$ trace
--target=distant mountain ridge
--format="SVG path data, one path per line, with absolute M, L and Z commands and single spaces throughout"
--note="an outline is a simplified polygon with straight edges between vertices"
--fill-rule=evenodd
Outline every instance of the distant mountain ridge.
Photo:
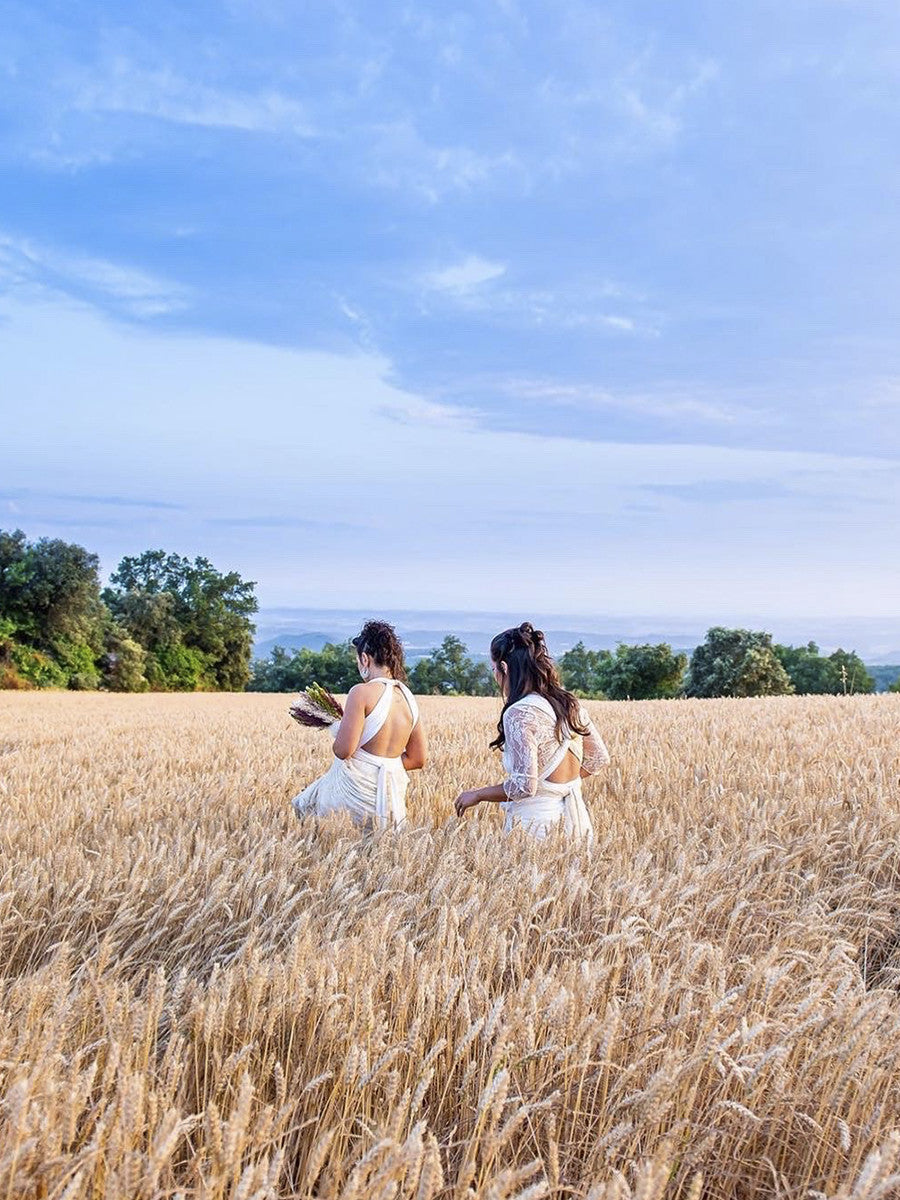
M 407 659 L 413 662 L 429 654 L 438 647 L 448 634 L 458 637 L 466 646 L 471 658 L 486 659 L 489 654 L 490 635 L 475 631 L 447 627 L 429 630 L 405 630 L 399 624 L 395 627 L 402 641 Z M 614 649 L 621 640 L 632 643 L 668 641 L 677 650 L 692 650 L 699 639 L 686 639 L 678 635 L 650 632 L 639 637 L 628 637 L 574 630 L 547 630 L 545 634 L 551 653 L 558 656 L 582 640 L 589 649 Z M 328 642 L 337 643 L 347 640 L 348 633 L 294 632 L 283 631 L 257 641 L 254 645 L 254 657 L 267 657 L 276 646 L 289 650 L 304 648 L 319 650 Z
M 277 646 L 290 651 L 297 649 L 306 648 L 319 651 L 327 644 L 346 640 L 336 635 L 318 632 L 304 632 L 297 633 L 286 632 L 269 637 L 261 641 L 257 640 L 253 647 L 253 658 L 267 658 Z

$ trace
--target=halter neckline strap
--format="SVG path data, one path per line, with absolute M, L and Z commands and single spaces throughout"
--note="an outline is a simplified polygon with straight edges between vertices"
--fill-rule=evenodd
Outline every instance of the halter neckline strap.
M 362 747 L 369 743 L 384 726 L 390 713 L 394 685 L 400 688 L 408 704 L 413 720 L 413 728 L 417 724 L 419 715 L 417 705 L 414 697 L 406 685 L 393 677 L 379 677 L 369 682 L 378 682 L 386 685 L 371 711 L 365 718 L 360 741 Z

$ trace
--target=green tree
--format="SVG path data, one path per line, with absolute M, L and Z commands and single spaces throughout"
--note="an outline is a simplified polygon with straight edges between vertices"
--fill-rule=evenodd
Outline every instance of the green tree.
M 303 647 L 290 652 L 279 645 L 274 648 L 267 659 L 255 660 L 247 690 L 280 693 L 301 691 L 315 681 L 332 692 L 345 693 L 360 680 L 355 650 L 349 641 L 341 644 L 327 643 L 318 651 Z
M 816 643 L 811 641 L 805 646 L 799 647 L 776 645 L 775 652 L 788 674 L 796 694 L 837 694 L 874 691 L 876 683 L 857 654 L 840 649 L 828 656 L 822 655 Z
M 19 673 L 12 656 L 17 646 L 14 636 L 16 629 L 12 620 L 0 615 L 0 689 L 13 689 L 26 688 L 30 685 Z
M 487 664 L 475 661 L 468 656 L 465 644 L 454 635 L 447 635 L 439 647 L 417 662 L 410 673 L 410 686 L 413 692 L 420 694 L 489 696 L 495 692 L 492 674 Z
M 207 558 L 189 559 L 156 549 L 121 561 L 103 596 L 113 616 L 131 638 L 147 651 L 146 676 L 152 686 L 178 689 L 205 688 L 240 690 L 249 682 L 253 627 L 251 618 L 257 610 L 255 583 L 244 581 L 237 572 L 220 573 Z
M 785 669 L 797 694 L 827 694 L 833 690 L 833 678 L 827 658 L 821 655 L 818 645 L 811 640 L 807 645 L 798 647 L 781 645 L 774 645 L 774 652 Z
M 600 679 L 602 690 L 609 699 L 642 699 L 669 698 L 675 696 L 681 688 L 688 657 L 683 653 L 674 654 L 669 644 L 626 645 L 619 643 L 615 653 L 601 666 Z
M 100 661 L 103 678 L 103 685 L 107 690 L 123 692 L 136 692 L 147 691 L 149 684 L 146 675 L 147 654 L 140 644 L 125 634 L 121 628 L 110 620 L 106 635 L 105 652 Z
M 854 652 L 847 652 L 839 648 L 828 657 L 834 685 L 833 690 L 835 694 L 870 693 L 875 691 L 875 680 L 869 673 L 859 656 Z
M 588 650 L 582 640 L 561 656 L 558 663 L 561 680 L 566 689 L 583 698 L 601 698 L 605 695 L 603 684 L 604 673 L 613 655 L 607 650 Z
M 722 696 L 741 697 L 788 694 L 794 691 L 789 676 L 775 653 L 770 634 L 759 631 L 713 627 L 708 632 L 705 640 L 692 654 L 684 688 L 685 695 L 693 697 L 715 697 Z
M 68 683 L 68 677 L 61 667 L 49 655 L 15 640 L 16 627 L 13 621 L 0 616 L 0 689 L 26 689 L 48 687 L 65 687 Z
M 6 661 L 18 660 L 17 671 L 36 686 L 96 687 L 101 679 L 96 661 L 102 653 L 106 613 L 100 597 L 97 556 L 78 545 L 58 539 L 42 539 L 30 544 L 21 530 L 0 532 L 0 615 L 5 623 L 7 645 Z
M 887 690 L 892 693 L 900 693 L 900 678 L 898 678 Z

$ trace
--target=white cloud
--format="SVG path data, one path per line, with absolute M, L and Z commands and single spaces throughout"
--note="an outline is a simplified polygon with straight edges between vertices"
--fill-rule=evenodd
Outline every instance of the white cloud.
M 655 331 L 649 327 L 643 327 L 634 318 L 616 314 L 572 311 L 568 312 L 562 311 L 557 314 L 557 321 L 560 326 L 566 328 L 597 328 L 611 330 L 622 333 L 634 334 L 640 332 L 647 333 Z
M 131 113 L 179 124 L 253 132 L 280 132 L 305 137 L 316 135 L 306 107 L 295 99 L 275 89 L 254 93 L 223 90 L 183 78 L 168 67 L 149 71 L 137 66 L 125 58 L 116 58 L 104 78 L 81 82 L 74 93 L 73 106 L 81 111 Z
M 264 599 L 344 606 L 455 607 L 535 606 L 549 611 L 653 609 L 652 583 L 660 581 L 659 608 L 704 611 L 739 602 L 800 612 L 818 603 L 838 561 L 844 593 L 826 593 L 836 610 L 872 612 L 873 596 L 899 583 L 896 564 L 884 558 L 885 538 L 900 485 L 895 463 L 873 458 L 689 444 L 632 444 L 579 440 L 576 421 L 559 422 L 555 435 L 485 429 L 478 415 L 401 390 L 391 383 L 392 363 L 385 357 L 290 350 L 228 339 L 123 329 L 84 306 L 45 301 L 0 301 L 0 340 L 7 443 L 6 489 L 27 488 L 43 477 L 60 492 L 116 496 L 145 494 L 173 507 L 154 510 L 140 526 L 124 515 L 87 531 L 107 565 L 152 543 L 208 556 L 260 581 Z M 660 513 L 633 512 L 634 489 L 643 485 L 694 486 L 704 483 L 780 487 L 785 499 L 762 519 L 756 505 L 662 504 Z M 255 515 L 286 521 L 275 539 L 210 522 L 213 517 Z M 55 516 L 33 512 L 24 498 L 19 522 L 32 537 L 53 533 Z M 330 531 L 372 521 L 374 534 L 332 536 Z M 875 500 L 860 520 L 858 496 Z M 827 509 L 809 501 L 817 494 L 833 501 Z M 799 486 L 806 494 L 796 505 L 790 493 Z M 542 513 L 539 538 L 532 517 Z
M 684 112 L 689 101 L 704 90 L 719 74 L 718 65 L 711 60 L 704 61 L 685 79 L 675 85 L 661 86 L 656 75 L 646 60 L 646 56 L 641 56 L 630 64 L 616 82 L 615 91 L 619 106 L 624 110 L 637 130 L 660 142 L 671 142 L 681 133 L 684 122 Z
M 604 314 L 598 319 L 604 324 L 611 328 L 626 332 L 634 332 L 636 327 L 634 320 L 630 318 L 614 315 Z
M 0 231 L 0 280 L 13 287 L 31 287 L 36 285 L 66 292 L 92 293 L 117 303 L 130 315 L 147 318 L 183 310 L 187 305 L 187 289 L 140 270 L 108 260 L 74 254 L 27 239 L 16 237 Z
M 484 154 L 466 145 L 433 145 L 419 134 L 413 115 L 396 120 L 370 125 L 358 125 L 353 134 L 363 150 L 359 162 L 367 182 L 386 188 L 411 192 L 434 205 L 451 192 L 468 192 L 523 173 L 522 165 L 517 155 L 510 151 L 494 154 Z
M 74 146 L 56 132 L 49 136 L 47 145 L 34 147 L 27 153 L 31 161 L 43 167 L 73 173 L 87 168 L 109 164 L 115 160 L 115 155 L 110 149 L 97 146 Z
M 468 293 L 486 283 L 504 275 L 507 269 L 505 264 L 490 261 L 477 255 L 469 255 L 459 262 L 429 274 L 426 278 L 426 286 L 434 290 L 453 293 Z
M 741 420 L 757 422 L 767 419 L 766 414 L 741 404 L 705 397 L 701 394 L 668 388 L 661 388 L 655 392 L 650 391 L 626 393 L 614 392 L 588 384 L 575 384 L 541 380 L 518 379 L 506 381 L 502 386 L 506 394 L 530 402 L 569 406 L 585 409 L 615 409 L 664 418 L 689 418 L 713 423 L 730 424 Z
M 461 308 L 482 314 L 488 319 L 509 325 L 573 330 L 584 329 L 631 335 L 656 336 L 659 314 L 651 316 L 642 311 L 637 315 L 606 311 L 611 300 L 618 304 L 644 307 L 644 297 L 612 281 L 586 285 L 572 280 L 562 289 L 507 286 L 505 280 L 507 265 L 470 255 L 460 261 L 425 275 L 420 281 L 426 293 L 435 293 L 450 299 Z
M 412 395 L 402 395 L 396 400 L 381 407 L 380 412 L 391 419 L 402 423 L 441 429 L 472 430 L 476 428 L 481 414 L 477 410 L 447 405 Z

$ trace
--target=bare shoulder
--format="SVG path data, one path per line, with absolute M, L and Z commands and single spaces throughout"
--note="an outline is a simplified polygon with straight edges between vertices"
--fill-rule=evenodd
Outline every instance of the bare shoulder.
M 385 689 L 381 683 L 377 680 L 363 681 L 353 686 L 348 693 L 348 700 L 351 696 L 364 701 L 367 707 L 380 699 Z

